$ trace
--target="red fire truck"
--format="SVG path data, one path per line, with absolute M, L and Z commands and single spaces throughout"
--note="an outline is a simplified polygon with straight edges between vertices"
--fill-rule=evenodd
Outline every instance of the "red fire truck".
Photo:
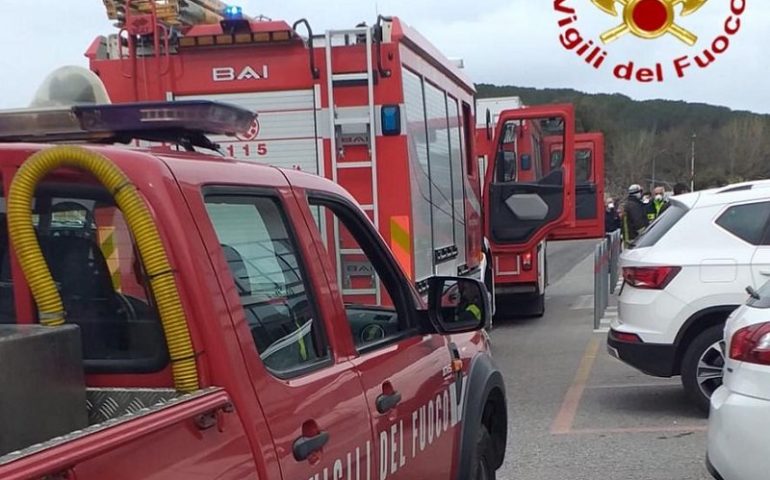
M 176 5 L 177 11 L 161 11 L 152 1 L 129 1 L 107 8 L 122 28 L 119 33 L 96 39 L 87 51 L 91 69 L 103 80 L 113 102 L 204 99 L 236 104 L 259 114 L 249 133 L 237 139 L 216 138 L 226 155 L 329 177 L 352 193 L 387 241 L 406 272 L 424 292 L 425 280 L 432 275 L 464 275 L 483 279 L 487 264 L 482 242 L 480 178 L 474 153 L 474 85 L 464 72 L 413 29 L 397 18 L 379 17 L 375 25 L 315 34 L 304 19 L 294 23 L 248 18 L 232 7 L 222 16 L 213 6 L 208 17 L 197 16 L 187 10 L 199 1 Z M 336 225 L 317 218 L 340 257 L 340 274 L 346 294 L 360 296 L 381 294 L 370 266 L 339 232 Z
M 600 238 L 604 235 L 603 192 L 604 175 L 603 138 L 600 134 L 574 136 L 580 142 L 573 144 L 574 114 L 570 105 L 524 107 L 518 97 L 480 98 L 477 103 L 477 144 L 480 168 L 485 174 L 485 234 L 490 241 L 496 300 L 500 314 L 517 313 L 540 316 L 545 312 L 545 292 L 547 284 L 546 240 L 564 240 L 586 238 Z M 516 241 L 505 243 L 513 237 Z
M 221 157 L 209 136 L 243 133 L 253 124 L 254 112 L 234 106 L 205 101 L 97 105 L 85 102 L 107 98 L 94 74 L 69 67 L 55 73 L 40 91 L 36 109 L 0 112 L 0 360 L 7 367 L 0 371 L 0 476 L 3 480 L 56 479 L 178 480 L 184 478 L 233 480 L 458 479 L 494 478 L 506 452 L 507 422 L 504 378 L 492 359 L 487 332 L 491 310 L 482 282 L 471 278 L 431 276 L 426 304 L 354 198 L 337 184 L 315 175 Z M 338 257 L 317 219 L 330 219 L 369 261 L 390 300 L 389 306 L 346 294 L 337 286 Z M 167 143 L 146 148 L 127 148 L 119 144 L 136 140 Z M 62 93 L 78 93 L 68 103 Z M 176 144 L 193 151 L 175 151 Z

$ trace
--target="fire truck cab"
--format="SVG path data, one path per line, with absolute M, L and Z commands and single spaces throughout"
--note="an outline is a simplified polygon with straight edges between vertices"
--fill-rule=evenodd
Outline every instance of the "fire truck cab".
M 601 135 L 582 137 L 579 145 L 574 145 L 574 113 L 571 105 L 557 105 L 525 107 L 518 97 L 484 98 L 477 101 L 477 142 L 480 168 L 484 174 L 484 209 L 485 233 L 491 245 L 497 311 L 502 315 L 519 314 L 541 316 L 545 310 L 545 292 L 547 284 L 546 239 L 562 240 L 584 238 L 599 238 L 603 236 L 603 183 L 603 139 Z M 580 171 L 580 181 L 575 177 Z
M 128 1 L 108 11 L 120 26 L 120 32 L 96 39 L 87 51 L 91 69 L 101 77 L 113 102 L 205 99 L 235 104 L 258 114 L 250 131 L 236 138 L 215 138 L 227 155 L 246 161 L 265 163 L 327 177 L 352 193 L 388 243 L 405 271 L 423 293 L 431 275 L 461 275 L 484 279 L 488 266 L 481 235 L 481 196 L 479 175 L 474 155 L 474 84 L 455 63 L 445 57 L 416 31 L 397 18 L 379 16 L 377 24 L 315 34 L 305 19 L 294 23 L 248 18 L 239 11 L 231 11 L 210 23 L 199 21 L 182 4 L 172 16 L 142 6 L 156 2 Z M 324 231 L 339 257 L 345 293 L 355 298 L 382 294 L 370 267 L 357 249 L 347 243 L 333 223 Z

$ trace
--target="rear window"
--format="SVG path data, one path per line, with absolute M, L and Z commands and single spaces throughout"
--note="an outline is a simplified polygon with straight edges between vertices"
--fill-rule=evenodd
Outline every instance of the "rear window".
M 136 245 L 122 214 L 106 190 L 94 187 L 75 188 L 70 185 L 56 185 L 39 186 L 34 199 L 32 217 L 41 250 L 61 296 L 68 322 L 80 326 L 84 362 L 87 373 L 148 373 L 162 370 L 169 363 L 165 338 Z M 0 192 L 0 323 L 15 323 L 16 319 L 6 217 L 5 200 Z
M 687 213 L 688 208 L 676 201 L 672 201 L 669 206 L 630 246 L 632 248 L 641 248 L 653 246 Z

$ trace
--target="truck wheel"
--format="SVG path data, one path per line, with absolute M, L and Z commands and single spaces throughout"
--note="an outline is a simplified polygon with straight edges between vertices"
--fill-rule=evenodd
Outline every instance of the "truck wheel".
M 695 405 L 705 413 L 709 411 L 711 394 L 722 384 L 725 361 L 724 356 L 723 325 L 717 325 L 706 330 L 698 335 L 690 344 L 683 357 L 681 371 L 681 380 L 686 392 Z
M 495 480 L 496 476 L 494 468 L 492 467 L 493 463 L 494 451 L 493 442 L 490 434 L 485 426 L 481 425 L 479 429 L 479 433 L 475 451 L 475 455 L 472 461 L 469 480 Z
M 541 293 L 535 297 L 532 303 L 531 311 L 533 316 L 537 318 L 544 316 L 545 310 L 545 293 Z

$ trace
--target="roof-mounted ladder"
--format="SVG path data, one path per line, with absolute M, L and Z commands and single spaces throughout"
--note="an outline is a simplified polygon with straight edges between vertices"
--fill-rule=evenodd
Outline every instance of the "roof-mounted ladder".
M 327 30 L 325 36 L 325 50 L 329 117 L 331 148 L 332 179 L 339 184 L 339 171 L 343 169 L 365 169 L 371 172 L 372 205 L 366 205 L 365 209 L 372 212 L 375 226 L 379 228 L 379 219 L 377 173 L 376 126 L 375 118 L 376 110 L 374 98 L 373 31 L 371 27 L 358 27 L 358 28 L 339 30 Z M 365 38 L 366 60 L 366 72 L 334 73 L 332 60 L 334 48 L 334 41 L 343 38 L 347 41 L 351 37 L 360 43 Z M 335 100 L 335 90 L 352 83 L 366 84 L 367 90 L 366 112 L 364 116 L 348 117 L 340 117 Z M 368 133 L 368 156 L 367 160 L 340 162 L 340 155 L 342 148 L 341 142 L 343 126 L 362 125 Z M 337 242 L 336 254 L 338 279 L 343 280 L 342 271 L 344 256 L 359 256 L 364 253 L 359 250 L 345 250 L 340 243 L 339 221 L 335 218 L 334 227 L 334 235 Z M 376 295 L 378 305 L 381 299 L 380 284 L 378 276 L 373 271 L 374 283 L 373 289 L 346 289 L 342 284 L 343 294 L 354 295 Z

